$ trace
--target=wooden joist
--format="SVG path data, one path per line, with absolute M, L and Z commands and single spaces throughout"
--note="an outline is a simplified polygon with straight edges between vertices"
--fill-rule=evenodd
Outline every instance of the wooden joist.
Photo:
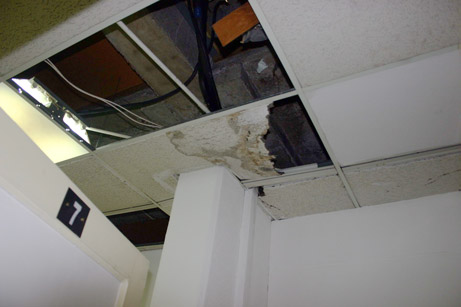
M 248 2 L 243 5 L 226 16 L 221 19 L 213 25 L 213 28 L 222 45 L 225 46 L 252 28 L 257 25 L 259 21 Z

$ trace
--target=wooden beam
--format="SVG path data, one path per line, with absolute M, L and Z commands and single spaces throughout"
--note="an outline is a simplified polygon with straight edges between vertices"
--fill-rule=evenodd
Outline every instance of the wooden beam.
M 240 7 L 221 19 L 213 25 L 213 28 L 222 45 L 225 46 L 249 30 L 255 26 L 260 22 L 254 13 L 249 3 L 247 2 Z

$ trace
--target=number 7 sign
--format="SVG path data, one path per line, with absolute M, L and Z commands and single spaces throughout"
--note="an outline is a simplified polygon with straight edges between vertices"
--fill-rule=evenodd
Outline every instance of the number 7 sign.
M 62 203 L 61 207 L 58 213 L 57 218 L 59 220 L 78 236 L 81 237 L 82 232 L 89 214 L 90 208 L 69 188 Z

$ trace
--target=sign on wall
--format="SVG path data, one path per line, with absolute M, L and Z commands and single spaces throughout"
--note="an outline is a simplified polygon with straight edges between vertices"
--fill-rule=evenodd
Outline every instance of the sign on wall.
M 69 188 L 66 194 L 60 209 L 58 213 L 57 218 L 79 237 L 81 237 L 85 224 L 89 214 L 90 208 Z

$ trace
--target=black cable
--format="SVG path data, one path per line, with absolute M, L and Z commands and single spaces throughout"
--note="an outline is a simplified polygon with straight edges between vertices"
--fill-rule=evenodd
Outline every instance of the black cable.
M 209 60 L 209 56 L 207 51 L 206 30 L 208 2 L 207 0 L 193 0 L 196 5 L 192 5 L 192 0 L 187 0 L 189 11 L 193 26 L 195 31 L 199 56 L 199 65 L 198 69 L 200 85 L 204 99 L 208 107 L 211 111 L 215 111 L 221 109 L 220 99 L 215 85 L 210 63 Z
M 122 106 L 130 110 L 137 109 L 149 106 L 153 104 L 158 103 L 171 97 L 182 91 L 178 86 L 175 89 L 169 92 L 157 97 L 144 101 L 135 103 L 123 104 Z M 117 112 L 113 108 L 109 107 L 102 107 L 97 109 L 83 110 L 76 112 L 81 116 L 87 117 L 110 114 Z M 212 24 L 216 23 L 217 17 L 217 13 L 220 6 L 227 3 L 226 1 L 222 0 L 215 4 L 213 9 L 212 20 Z M 191 74 L 188 78 L 184 83 L 186 86 L 190 84 L 198 73 L 199 62 L 197 62 Z M 213 47 L 213 43 L 215 39 L 215 32 L 211 27 L 212 31 L 211 36 L 209 43 L 207 47 L 207 54 L 211 54 L 210 53 Z
M 212 25 L 216 23 L 217 19 L 217 13 L 220 6 L 224 4 L 228 4 L 225 0 L 221 0 L 216 3 L 213 9 L 212 20 Z M 209 55 L 212 49 L 216 34 L 212 26 L 211 29 L 211 35 L 209 44 L 207 50 L 207 51 Z

